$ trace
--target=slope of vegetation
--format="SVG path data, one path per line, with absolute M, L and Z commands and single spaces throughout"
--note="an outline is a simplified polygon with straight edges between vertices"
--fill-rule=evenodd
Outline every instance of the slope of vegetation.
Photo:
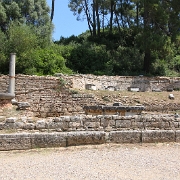
M 154 0 L 150 1 L 144 0 L 69 0 L 69 9 L 77 16 L 77 20 L 86 19 L 89 30 L 78 36 L 71 36 L 67 38 L 62 37 L 57 41 L 53 42 L 52 39 L 53 26 L 52 22 L 54 11 L 55 1 L 53 0 L 52 11 L 47 5 L 46 0 L 31 0 L 21 1 L 15 0 L 11 1 L 1 0 L 0 3 L 0 73 L 8 74 L 9 55 L 12 51 L 17 54 L 16 73 L 44 75 L 52 75 L 55 73 L 67 73 L 65 74 L 77 73 L 103 75 L 140 75 L 138 74 L 158 76 L 156 75 L 171 76 L 180 76 L 180 7 L 179 0 Z

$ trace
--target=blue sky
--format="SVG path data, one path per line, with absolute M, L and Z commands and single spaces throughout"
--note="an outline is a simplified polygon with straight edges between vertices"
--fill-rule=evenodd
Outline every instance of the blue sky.
M 53 37 L 54 40 L 59 40 L 61 36 L 66 37 L 68 37 L 72 35 L 76 35 L 76 36 L 87 30 L 88 30 L 88 26 L 86 20 L 82 21 L 78 21 L 76 20 L 76 16 L 74 16 L 72 11 L 68 8 L 68 4 L 69 0 L 55 0 L 55 9 L 53 23 L 55 27 Z M 51 9 L 51 0 L 47 0 L 47 2 Z

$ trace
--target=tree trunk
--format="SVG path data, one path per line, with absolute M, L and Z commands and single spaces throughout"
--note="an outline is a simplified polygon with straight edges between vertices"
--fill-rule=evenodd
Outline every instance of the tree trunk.
M 54 6 L 55 0 L 52 0 L 51 15 L 51 22 L 53 20 L 54 14 Z
M 149 33 L 148 33 L 150 30 L 150 16 L 149 11 L 148 0 L 144 0 L 144 33 L 143 31 L 144 37 L 144 54 L 145 52 L 144 60 L 144 64 L 143 69 L 145 73 L 149 73 L 150 72 L 151 58 L 151 52 L 148 39 L 149 39 Z
M 150 49 L 146 49 L 145 51 L 144 62 L 143 69 L 145 73 L 149 73 L 150 72 L 150 68 L 151 62 L 150 64 L 151 60 L 151 54 Z
M 95 1 L 97 0 L 93 0 L 93 5 L 92 3 L 93 9 L 93 36 L 96 36 L 96 7 L 95 6 L 96 2 Z
M 96 5 L 95 3 L 96 8 L 96 12 L 97 24 L 97 33 L 99 37 L 100 35 L 100 26 L 99 13 L 99 7 L 98 0 L 96 0 Z
M 87 2 L 87 0 L 85 0 L 85 8 L 83 5 L 83 7 L 85 11 L 86 16 L 88 24 L 89 30 L 91 34 L 91 37 L 93 35 L 91 25 L 91 19 L 89 14 L 89 10 Z
M 110 33 L 112 33 L 113 17 L 114 11 L 114 0 L 111 0 L 110 9 Z

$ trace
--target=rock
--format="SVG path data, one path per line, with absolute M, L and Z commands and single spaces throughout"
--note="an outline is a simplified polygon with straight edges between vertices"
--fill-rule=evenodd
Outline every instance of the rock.
M 128 91 L 135 92 L 139 92 L 140 91 L 139 87 L 128 87 Z
M 169 99 L 174 99 L 174 95 L 173 94 L 169 94 Z
M 0 116 L 0 122 L 1 122 L 5 121 L 6 117 L 4 116 Z
M 36 129 L 39 129 L 37 130 L 41 129 L 45 129 L 46 128 L 46 124 L 45 120 L 40 120 L 36 122 Z
M 177 113 L 175 113 L 174 117 L 177 118 L 179 117 L 179 114 Z
M 28 102 L 19 102 L 17 103 L 18 109 L 22 109 L 22 110 L 27 108 L 31 106 L 30 105 Z
M 162 92 L 162 90 L 158 88 L 154 89 L 156 88 L 152 89 L 153 92 Z
M 24 129 L 31 130 L 33 130 L 35 127 L 36 126 L 32 123 L 26 123 L 24 127 Z
M 124 105 L 120 102 L 117 102 L 113 103 L 113 106 L 122 106 Z
M 17 119 L 16 117 L 11 117 L 6 119 L 6 123 L 15 123 Z
M 167 92 L 172 92 L 173 90 L 173 88 L 167 88 Z
M 18 103 L 16 99 L 15 98 L 11 100 L 12 105 L 18 105 Z

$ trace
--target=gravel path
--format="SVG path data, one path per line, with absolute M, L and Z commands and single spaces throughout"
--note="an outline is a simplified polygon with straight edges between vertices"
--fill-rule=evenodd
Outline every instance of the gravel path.
M 20 151 L 0 152 L 0 180 L 180 180 L 180 144 L 163 144 L 159 143 L 157 144 L 142 144 L 144 145 L 136 144 L 126 144 L 120 145 L 110 144 L 94 146 L 84 146 L 63 148 L 41 149 L 37 149 L 25 151 Z

